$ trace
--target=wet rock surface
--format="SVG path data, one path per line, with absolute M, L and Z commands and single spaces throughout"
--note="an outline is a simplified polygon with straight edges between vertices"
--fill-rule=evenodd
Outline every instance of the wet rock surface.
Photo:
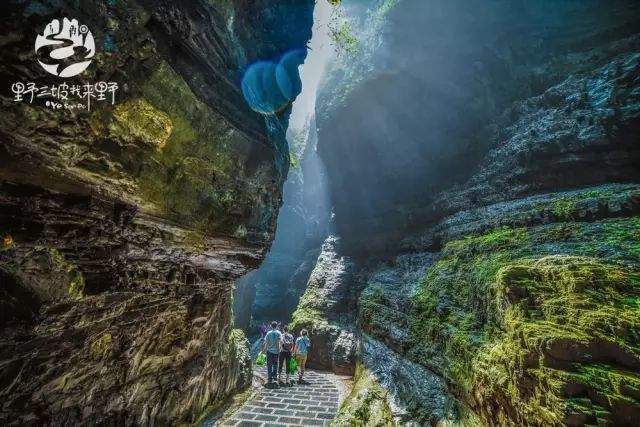
M 0 267 L 2 318 L 0 341 L 0 421 L 5 425 L 53 425 L 92 424 L 155 425 L 195 422 L 205 411 L 251 383 L 249 351 L 243 332 L 232 329 L 231 305 L 233 281 L 259 265 L 273 237 L 288 159 L 284 134 L 288 113 L 286 106 L 269 124 L 247 106 L 239 87 L 244 68 L 253 61 L 275 58 L 290 49 L 304 46 L 310 35 L 313 2 L 227 2 L 143 0 L 116 2 L 6 2 L 2 3 L 0 157 Z M 91 110 L 51 110 L 40 101 L 16 103 L 10 90 L 13 81 L 50 85 L 61 82 L 42 70 L 33 56 L 33 37 L 54 17 L 71 16 L 90 28 L 98 44 L 95 60 L 85 74 L 64 81 L 69 85 L 113 81 L 119 85 L 114 104 L 93 102 Z
M 461 193 L 445 193 L 439 202 L 447 209 L 459 210 L 470 205 L 481 205 L 514 199 L 551 190 L 593 186 L 610 182 L 636 182 L 640 179 L 636 165 L 640 155 L 634 142 L 639 118 L 636 77 L 640 69 L 637 36 L 616 43 L 607 52 L 612 56 L 606 64 L 590 72 L 571 76 L 560 84 L 549 89 L 541 95 L 515 104 L 508 113 L 518 118 L 505 131 L 506 137 L 499 147 L 491 151 L 475 176 L 463 186 Z
M 638 9 L 633 2 L 618 1 L 610 7 L 596 1 L 579 4 L 532 2 L 526 5 L 505 4 L 470 8 L 457 3 L 436 1 L 430 6 L 411 1 L 401 4 L 381 1 L 370 5 L 366 13 L 345 1 L 347 10 L 353 9 L 353 33 L 360 37 L 359 53 L 345 58 L 328 77 L 318 104 L 319 152 L 327 167 L 335 207 L 337 231 L 349 251 L 373 253 L 394 250 L 399 239 L 470 206 L 523 197 L 546 191 L 637 179 L 637 147 L 632 143 L 636 128 L 636 66 Z M 433 6 L 439 13 L 429 13 L 424 9 Z M 429 30 L 418 34 L 417 28 Z
M 341 406 L 339 411 L 332 425 L 340 426 L 345 425 L 361 425 L 392 426 L 396 424 L 392 414 L 391 404 L 389 401 L 387 392 L 377 380 L 374 375 L 361 365 L 357 364 L 354 376 L 354 383 L 351 391 Z
M 452 407 L 445 383 L 439 375 L 418 364 L 409 361 L 393 351 L 380 342 L 365 335 L 362 341 L 362 363 L 370 371 L 377 381 L 389 394 L 390 406 L 393 416 L 397 423 L 404 425 L 418 425 L 435 424 L 451 415 L 446 412 Z

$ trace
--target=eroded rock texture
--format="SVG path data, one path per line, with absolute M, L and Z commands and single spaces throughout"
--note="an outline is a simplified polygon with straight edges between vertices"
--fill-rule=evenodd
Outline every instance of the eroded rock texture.
M 291 325 L 294 331 L 298 333 L 301 329 L 306 328 L 312 338 L 312 345 L 309 351 L 308 364 L 311 368 L 330 370 L 342 374 L 354 374 L 356 344 L 355 337 L 355 310 L 354 297 L 357 293 L 354 275 L 354 264 L 349 258 L 340 255 L 340 239 L 330 234 L 323 244 L 314 268 L 310 275 L 306 290 L 299 303 L 298 307 L 294 313 Z
M 378 251 L 393 248 L 399 238 L 438 220 L 447 214 L 446 204 L 458 201 L 449 189 L 457 185 L 467 187 L 466 199 L 452 210 L 457 212 L 485 199 L 482 203 L 555 189 L 638 178 L 632 166 L 638 155 L 633 141 L 636 98 L 637 9 L 633 2 L 520 2 L 516 4 L 467 5 L 463 2 L 411 1 L 377 1 L 366 12 L 358 2 L 343 2 L 347 16 L 354 15 L 354 34 L 362 37 L 357 53 L 347 56 L 326 81 L 318 105 L 319 151 L 329 173 L 338 230 L 356 250 Z M 488 166 L 485 157 L 490 150 L 494 165 Z M 444 189 L 445 207 L 436 201 Z
M 2 318 L 0 344 L 1 424 L 95 424 L 154 425 L 191 422 L 236 390 L 250 384 L 249 356 L 244 334 L 232 329 L 231 297 L 234 280 L 259 264 L 273 236 L 288 160 L 285 138 L 288 108 L 267 120 L 248 109 L 239 89 L 243 69 L 255 60 L 276 58 L 290 49 L 304 47 L 311 33 L 312 1 L 272 1 L 230 2 L 141 0 L 104 2 L 10 1 L 0 5 L 2 20 L 0 80 L 2 88 L 0 127 L 0 269 Z M 54 18 L 73 17 L 90 28 L 97 42 L 97 56 L 85 74 L 65 81 L 68 85 L 110 80 L 119 83 L 115 104 L 94 102 L 90 111 L 48 110 L 41 101 L 15 103 L 9 87 L 17 81 L 48 85 L 62 82 L 42 70 L 32 54 L 35 34 Z
M 245 329 L 251 335 L 257 334 L 259 324 L 268 324 L 273 320 L 288 322 L 306 288 L 309 277 L 314 268 L 321 250 L 322 244 L 329 231 L 331 210 L 326 187 L 326 177 L 320 160 L 316 151 L 317 138 L 314 119 L 310 119 L 301 129 L 289 129 L 288 134 L 292 155 L 292 166 L 284 186 L 283 205 L 278 216 L 278 232 L 271 248 L 260 268 L 238 281 L 234 298 L 234 311 L 237 327 Z
M 447 420 L 485 425 L 635 425 L 640 407 L 639 296 L 638 208 L 640 176 L 638 143 L 640 76 L 639 49 L 640 8 L 636 2 L 484 2 L 406 1 L 342 2 L 346 15 L 351 16 L 354 36 L 361 40 L 332 71 L 318 105 L 319 150 L 328 170 L 341 256 L 352 258 L 362 289 L 358 298 L 359 361 L 374 380 L 339 416 L 365 423 L 362 400 L 370 407 L 391 407 L 395 420 L 382 416 L 380 424 L 414 421 L 422 426 Z M 381 365 L 382 355 L 393 362 Z

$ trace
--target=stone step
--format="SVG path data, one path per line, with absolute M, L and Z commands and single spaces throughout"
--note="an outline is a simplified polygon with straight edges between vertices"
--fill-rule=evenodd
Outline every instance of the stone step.
M 305 374 L 305 383 L 275 388 L 263 388 L 251 399 L 246 402 L 232 414 L 219 421 L 216 425 L 223 426 L 246 427 L 287 426 L 327 426 L 337 413 L 341 399 L 343 387 L 341 378 L 332 373 L 312 370 L 308 370 Z M 261 378 L 266 378 L 266 367 L 256 368 L 255 373 Z

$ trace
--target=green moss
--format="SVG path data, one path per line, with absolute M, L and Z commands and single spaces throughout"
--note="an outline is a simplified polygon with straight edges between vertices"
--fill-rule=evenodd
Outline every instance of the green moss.
M 533 239 L 534 245 L 543 245 L 540 249 L 550 253 L 570 253 L 587 256 L 602 257 L 621 262 L 636 264 L 640 262 L 640 216 L 631 218 L 611 219 L 590 223 L 580 223 L 554 224 L 538 228 Z
M 636 188 L 630 188 L 626 186 L 604 186 L 582 191 L 574 192 L 564 196 L 556 198 L 548 202 L 538 204 L 536 210 L 543 212 L 549 212 L 556 218 L 562 221 L 567 221 L 576 220 L 581 207 L 585 207 L 585 202 L 594 201 L 600 204 L 607 205 L 615 200 L 628 199 L 637 199 L 640 193 Z
M 359 313 L 362 319 L 367 323 L 374 320 L 379 314 L 381 308 L 386 307 L 383 289 L 379 286 L 373 284 L 366 288 L 360 295 L 358 303 L 359 309 Z
M 91 342 L 89 350 L 91 356 L 96 359 L 102 359 L 111 351 L 113 340 L 111 333 L 105 333 L 99 338 Z
M 638 391 L 640 391 L 640 375 L 636 373 L 620 371 L 609 365 L 601 364 L 596 364 L 585 366 L 579 366 L 576 372 L 571 374 L 571 379 L 588 385 L 593 389 L 599 392 L 608 399 L 610 404 L 615 403 L 615 400 L 627 401 L 631 403 L 638 401 Z
M 353 55 L 358 53 L 358 40 L 354 34 L 354 31 L 351 23 L 347 21 L 343 21 L 330 27 L 330 36 L 337 52 L 344 55 L 346 54 Z
M 183 241 L 184 245 L 190 248 L 194 248 L 200 250 L 205 250 L 205 240 L 204 236 L 202 232 L 196 230 L 192 230 L 187 233 Z
M 387 394 L 383 387 L 376 381 L 373 375 L 360 364 L 358 364 L 354 378 L 354 385 L 350 393 L 342 404 L 336 417 L 330 425 L 335 426 L 394 426 L 395 424 L 389 404 Z
M 328 327 L 328 323 L 322 314 L 322 300 L 316 289 L 310 287 L 305 292 L 301 298 L 297 307 L 292 316 L 292 320 L 289 326 L 293 330 L 298 331 L 303 328 L 309 329 L 311 331 L 317 331 L 326 329 Z
M 430 268 L 416 294 L 410 320 L 413 345 L 408 354 L 416 361 L 429 365 L 440 359 L 445 373 L 455 388 L 472 403 L 491 410 L 483 415 L 488 419 L 549 425 L 560 424 L 573 413 L 575 403 L 566 392 L 571 383 L 600 394 L 610 403 L 593 402 L 581 409 L 588 412 L 588 419 L 606 419 L 622 401 L 628 402 L 635 393 L 620 394 L 620 384 L 628 382 L 637 390 L 635 379 L 630 379 L 623 366 L 610 366 L 604 371 L 593 351 L 602 344 L 611 352 L 633 358 L 640 358 L 640 314 L 638 301 L 640 296 L 640 255 L 637 234 L 640 218 L 634 217 L 588 223 L 553 224 L 525 229 L 502 228 L 448 243 L 443 250 L 443 257 Z M 558 358 L 575 362 L 560 369 L 554 363 Z M 490 402 L 504 402 L 501 408 Z
M 71 275 L 72 278 L 69 284 L 68 289 L 69 296 L 73 299 L 78 300 L 83 298 L 85 285 L 83 276 L 76 269 L 72 269 L 74 270 L 68 271 Z
M 290 154 L 294 155 L 298 158 L 303 157 L 307 144 L 309 137 L 309 131 L 308 127 L 299 128 L 292 128 L 288 130 L 287 140 L 289 144 Z
M 392 324 L 404 329 L 407 329 L 407 318 L 406 313 L 402 313 L 390 308 L 391 304 L 386 298 L 382 289 L 378 284 L 370 284 L 360 295 L 358 302 L 358 314 L 361 328 L 369 333 L 384 335 L 387 333 L 389 325 Z
M 300 299 L 297 307 L 292 316 L 292 320 L 289 326 L 295 331 L 299 331 L 304 328 L 309 330 L 311 335 L 330 334 L 332 330 L 336 330 L 340 328 L 340 319 L 335 319 L 329 320 L 326 315 L 329 302 L 322 289 L 312 282 L 310 283 L 302 297 Z
M 66 285 L 69 297 L 74 300 L 78 300 L 84 298 L 84 292 L 85 284 L 83 275 L 73 263 L 67 261 L 61 252 L 55 248 L 44 246 L 36 246 L 33 250 L 33 254 L 41 254 L 47 256 L 51 270 L 58 273 L 62 273 L 68 278 L 68 282 Z
M 333 7 L 328 24 L 329 35 L 336 53 L 341 56 L 353 56 L 359 53 L 359 41 L 355 34 L 355 30 L 352 22 L 347 16 L 340 0 L 328 0 Z
M 238 225 L 239 213 L 252 204 L 251 198 L 256 195 L 238 190 L 238 177 L 243 171 L 238 166 L 250 150 L 251 144 L 246 138 L 232 128 L 224 119 L 196 97 L 188 85 L 167 63 L 163 62 L 156 69 L 142 88 L 144 99 L 159 109 L 165 111 L 173 126 L 172 131 L 162 150 L 156 151 L 141 170 L 138 181 L 144 197 L 176 220 L 189 223 L 204 232 L 214 229 L 228 231 L 231 235 Z
M 327 0 L 334 7 L 329 24 L 329 35 L 336 50 L 339 55 L 347 55 L 352 58 L 361 53 L 360 41 L 356 33 L 357 32 L 353 22 L 347 18 L 345 11 L 343 9 L 341 0 Z M 399 0 L 380 0 L 373 3 L 368 14 L 368 26 L 378 29 L 382 28 L 385 18 L 394 8 L 399 2 Z
M 291 152 L 290 155 L 290 167 L 293 169 L 300 169 L 300 160 L 298 156 L 295 152 Z
M 170 117 L 165 113 L 152 105 L 146 99 L 140 98 L 138 99 L 129 100 L 117 105 L 113 111 L 113 119 L 109 126 L 109 130 L 111 135 L 119 140 L 131 143 L 140 141 L 151 145 L 161 150 L 164 147 L 172 133 L 173 128 L 173 124 Z
M 521 246 L 528 237 L 526 228 L 519 228 L 501 227 L 484 234 L 474 236 L 470 236 L 463 239 L 450 242 L 445 246 L 444 251 L 445 256 L 450 255 L 455 255 L 466 256 L 476 254 L 480 254 L 491 251 L 505 250 Z
M 410 321 L 410 328 L 415 341 L 420 344 L 411 350 L 413 357 L 428 364 L 425 360 L 436 354 L 444 354 L 451 362 L 451 374 L 464 369 L 464 365 L 485 333 L 483 326 L 484 316 L 479 314 L 484 312 L 489 302 L 487 291 L 492 278 L 501 267 L 515 258 L 528 254 L 531 246 L 530 237 L 525 229 L 499 228 L 483 235 L 473 236 L 447 244 L 443 251 L 443 257 L 429 270 L 415 296 Z
M 620 303 L 628 295 L 640 295 L 640 283 L 638 272 L 616 265 L 605 264 L 591 258 L 560 256 L 552 256 L 536 259 L 522 260 L 502 268 L 498 273 L 492 287 L 495 304 L 491 307 L 500 323 L 470 361 L 468 371 L 462 373 L 474 388 L 481 387 L 498 395 L 505 395 L 523 415 L 524 419 L 538 419 L 550 424 L 560 424 L 568 409 L 562 393 L 568 382 L 580 382 L 587 388 L 597 389 L 609 399 L 618 399 L 619 392 L 614 382 L 600 381 L 597 388 L 591 380 L 587 381 L 587 373 L 601 372 L 601 369 L 583 362 L 596 346 L 608 345 L 614 354 L 640 355 L 640 310 Z M 568 359 L 575 358 L 575 367 L 568 371 L 548 368 L 552 357 Z M 523 389 L 522 383 L 528 378 L 535 378 L 537 386 L 533 395 Z M 611 367 L 609 377 L 624 377 L 620 367 Z
M 576 210 L 576 204 L 574 200 L 570 199 L 558 199 L 552 203 L 552 211 L 555 216 L 560 218 L 571 219 L 573 215 Z

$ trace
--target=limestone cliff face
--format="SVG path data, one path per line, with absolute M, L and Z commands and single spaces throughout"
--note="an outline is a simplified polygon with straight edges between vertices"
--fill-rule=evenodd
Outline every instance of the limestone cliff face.
M 490 425 L 633 425 L 640 411 L 638 294 L 640 296 L 638 238 L 639 155 L 637 138 L 640 115 L 638 94 L 640 10 L 636 2 L 518 2 L 482 3 L 407 0 L 373 2 L 365 12 L 361 3 L 342 1 L 356 39 L 373 27 L 379 36 L 347 49 L 346 60 L 332 71 L 318 104 L 319 150 L 327 167 L 342 254 L 357 263 L 352 289 L 362 289 L 358 298 L 359 361 L 379 386 L 391 391 L 389 405 L 397 422 L 437 423 L 446 419 Z M 359 423 L 357 412 L 346 410 L 340 418 Z
M 293 316 L 291 326 L 297 334 L 305 327 L 312 337 L 312 345 L 309 351 L 309 367 L 317 369 L 330 370 L 342 374 L 353 374 L 355 358 L 355 297 L 359 289 L 354 288 L 354 263 L 348 258 L 340 255 L 340 239 L 330 234 L 324 242 L 308 281 L 306 289 Z
M 343 56 L 327 80 L 318 105 L 319 151 L 329 173 L 338 231 L 354 243 L 355 250 L 365 248 L 374 252 L 392 248 L 403 236 L 439 220 L 446 212 L 434 201 L 443 190 L 462 185 L 476 174 L 504 174 L 503 188 L 494 188 L 492 192 L 506 190 L 530 194 L 552 186 L 575 187 L 589 179 L 595 183 L 617 180 L 615 173 L 606 169 L 615 159 L 607 160 L 589 178 L 567 174 L 573 182 L 557 182 L 563 171 L 545 161 L 558 152 L 563 141 L 545 144 L 544 140 L 580 132 L 573 139 L 599 141 L 597 146 L 585 145 L 583 157 L 573 160 L 587 162 L 599 152 L 626 153 L 627 163 L 619 165 L 619 176 L 626 179 L 634 174 L 628 168 L 637 154 L 619 131 L 607 133 L 605 128 L 625 120 L 626 112 L 616 107 L 634 87 L 625 82 L 633 77 L 633 53 L 637 51 L 637 9 L 632 2 L 520 2 L 470 7 L 463 2 L 376 1 L 364 12 L 360 3 L 344 1 L 345 14 L 353 18 L 353 33 L 363 40 Z M 501 173 L 481 164 L 487 152 L 508 142 L 518 120 L 528 113 L 530 118 L 557 128 L 535 129 L 527 140 L 521 139 L 517 147 L 524 151 L 523 143 L 536 144 L 541 162 L 514 149 L 501 151 L 496 161 L 504 163 Z M 473 204 L 490 194 L 478 188 L 477 194 L 468 194 L 466 203 Z M 549 166 L 551 170 L 527 171 L 513 163 L 529 161 L 529 167 Z M 605 137 L 611 136 L 615 147 L 605 148 Z M 615 81 L 620 94 L 610 92 Z M 508 182 L 517 174 L 523 182 Z M 567 144 L 565 151 L 579 153 Z M 357 242 L 358 236 L 366 236 L 366 242 Z
M 0 79 L 2 86 L 0 129 L 0 303 L 2 309 L 0 343 L 0 421 L 4 424 L 170 424 L 195 421 L 204 411 L 251 382 L 248 352 L 243 334 L 232 329 L 231 304 L 233 281 L 259 264 L 273 237 L 288 161 L 285 137 L 287 107 L 267 121 L 249 109 L 239 89 L 243 71 L 250 63 L 264 59 L 273 60 L 290 49 L 304 47 L 311 33 L 312 1 L 139 1 L 31 2 L 4 2 L 0 8 L 2 23 Z M 13 82 L 35 82 L 38 86 L 60 84 L 62 80 L 44 72 L 32 52 L 35 37 L 53 18 L 71 17 L 88 26 L 98 43 L 93 64 L 82 75 L 64 80 L 68 85 L 112 81 L 119 84 L 115 102 L 94 102 L 90 110 L 51 110 L 40 100 L 16 103 L 10 90 Z
M 330 209 L 326 187 L 326 178 L 316 150 L 317 139 L 315 129 L 315 121 L 311 120 L 301 129 L 290 129 L 288 135 L 291 146 L 293 164 L 284 186 L 283 204 L 278 217 L 278 232 L 270 251 L 260 268 L 238 281 L 234 298 L 234 313 L 236 317 L 236 325 L 252 333 L 257 333 L 257 325 L 270 322 L 275 319 L 285 322 L 289 320 L 307 286 L 307 282 L 314 267 L 329 228 Z

